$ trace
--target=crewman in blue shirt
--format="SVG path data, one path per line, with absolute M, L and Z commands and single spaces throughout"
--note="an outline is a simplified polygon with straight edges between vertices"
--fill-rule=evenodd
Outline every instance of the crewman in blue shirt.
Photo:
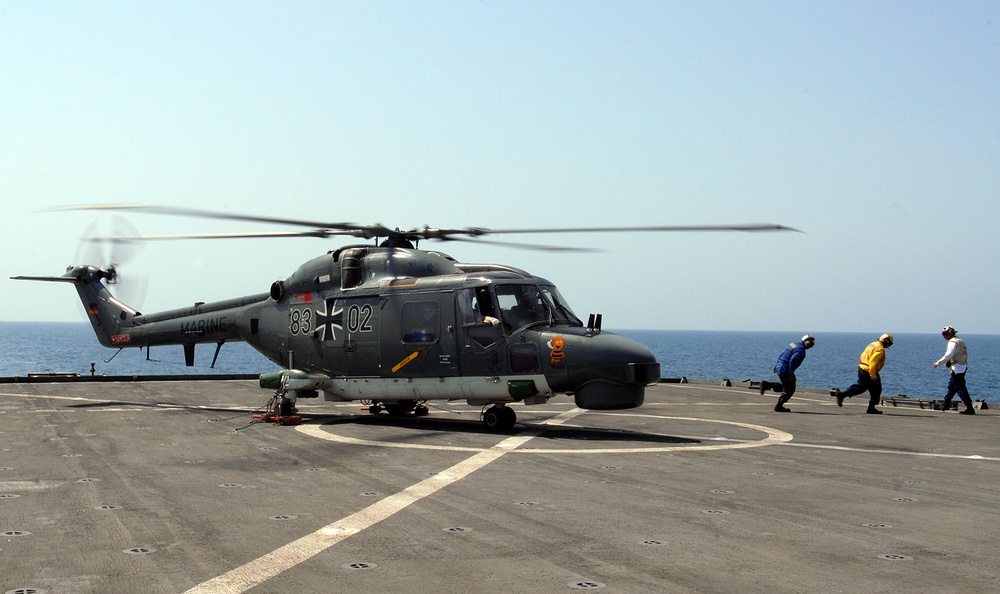
M 806 350 L 812 348 L 815 343 L 815 338 L 807 333 L 800 341 L 792 343 L 780 354 L 774 370 L 781 382 L 782 392 L 774 409 L 775 412 L 791 412 L 784 404 L 789 401 L 796 389 L 796 379 L 795 372 L 804 360 L 806 356 Z

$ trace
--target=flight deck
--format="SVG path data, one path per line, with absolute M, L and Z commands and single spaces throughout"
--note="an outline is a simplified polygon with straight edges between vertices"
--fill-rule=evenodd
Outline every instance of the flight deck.
M 271 394 L 252 380 L 0 383 L 0 593 L 125 592 L 534 592 L 872 592 L 917 591 L 980 592 L 1000 590 L 1000 566 L 994 548 L 1000 537 L 1000 417 L 991 409 L 969 416 L 914 406 L 883 405 L 884 415 L 865 415 L 865 403 L 848 401 L 840 409 L 828 393 L 800 388 L 784 413 L 772 412 L 776 399 L 744 384 L 691 383 L 655 385 L 640 408 L 607 412 L 579 409 L 565 395 L 538 406 L 515 405 L 518 422 L 512 430 L 489 430 L 479 421 L 480 410 L 460 402 L 431 401 L 428 416 L 369 414 L 361 404 L 299 399 L 300 426 L 256 422 Z

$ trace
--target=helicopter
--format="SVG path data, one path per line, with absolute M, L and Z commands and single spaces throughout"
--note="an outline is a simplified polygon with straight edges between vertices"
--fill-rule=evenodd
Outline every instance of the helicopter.
M 535 229 L 439 228 L 390 229 L 378 224 L 327 223 L 148 205 L 93 205 L 68 207 L 57 210 L 126 211 L 308 227 L 298 231 L 185 235 L 118 236 L 101 239 L 114 244 L 158 240 L 266 237 L 317 237 L 350 236 L 375 242 L 343 246 L 303 263 L 288 277 L 274 281 L 266 292 L 146 315 L 115 297 L 110 289 L 121 277 L 116 263 L 102 267 L 92 262 L 70 265 L 62 276 L 18 276 L 11 279 L 73 283 L 100 344 L 110 348 L 147 348 L 178 344 L 183 348 L 186 365 L 193 366 L 196 344 L 215 344 L 213 367 L 225 342 L 244 341 L 283 369 L 269 377 L 261 376 L 261 387 L 277 388 L 268 410 L 275 419 L 292 418 L 298 398 L 319 398 L 332 402 L 361 401 L 371 414 L 428 415 L 428 400 L 462 401 L 481 408 L 481 421 L 491 429 L 510 429 L 518 421 L 510 404 L 541 405 L 558 394 L 572 395 L 578 408 L 602 410 L 628 409 L 643 405 L 645 388 L 660 381 L 660 366 L 650 349 L 634 340 L 602 330 L 602 314 L 591 314 L 586 323 L 574 313 L 554 283 L 511 265 L 464 263 L 441 251 L 418 249 L 419 241 L 472 241 L 561 252 L 577 248 L 508 243 L 480 239 L 486 235 L 524 233 L 543 234 L 604 232 L 723 231 L 798 231 L 781 225 L 603 227 Z

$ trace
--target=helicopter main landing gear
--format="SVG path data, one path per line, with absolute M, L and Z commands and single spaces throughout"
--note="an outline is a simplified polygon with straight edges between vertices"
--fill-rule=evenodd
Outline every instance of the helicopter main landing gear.
M 367 405 L 367 409 L 370 414 L 376 415 L 380 413 L 384 410 L 391 416 L 403 416 L 411 413 L 416 416 L 426 416 L 429 412 L 428 408 L 425 403 L 426 401 L 407 400 L 390 402 L 370 401 Z
M 494 405 L 484 409 L 481 414 L 481 420 L 489 429 L 508 429 L 513 428 L 516 423 L 516 414 L 514 410 L 502 404 L 494 404 Z
M 253 419 L 258 422 L 265 422 L 274 423 L 280 425 L 299 425 L 302 421 L 301 417 L 296 413 L 298 412 L 294 405 L 294 400 L 288 398 L 286 394 L 280 389 L 271 399 L 267 405 L 267 412 L 262 414 L 257 414 L 253 415 Z

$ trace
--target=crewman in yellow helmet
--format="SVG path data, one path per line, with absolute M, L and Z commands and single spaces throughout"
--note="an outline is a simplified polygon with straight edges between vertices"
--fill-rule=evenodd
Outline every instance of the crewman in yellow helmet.
M 885 349 L 891 347 L 893 343 L 893 338 L 892 334 L 884 333 L 877 340 L 868 345 L 861 355 L 859 361 L 857 382 L 844 391 L 834 388 L 830 392 L 836 399 L 838 406 L 842 406 L 845 399 L 868 391 L 870 396 L 868 407 L 866 411 L 867 414 L 882 414 L 881 410 L 877 409 L 876 405 L 880 403 L 880 398 L 882 391 L 880 372 L 885 363 Z

